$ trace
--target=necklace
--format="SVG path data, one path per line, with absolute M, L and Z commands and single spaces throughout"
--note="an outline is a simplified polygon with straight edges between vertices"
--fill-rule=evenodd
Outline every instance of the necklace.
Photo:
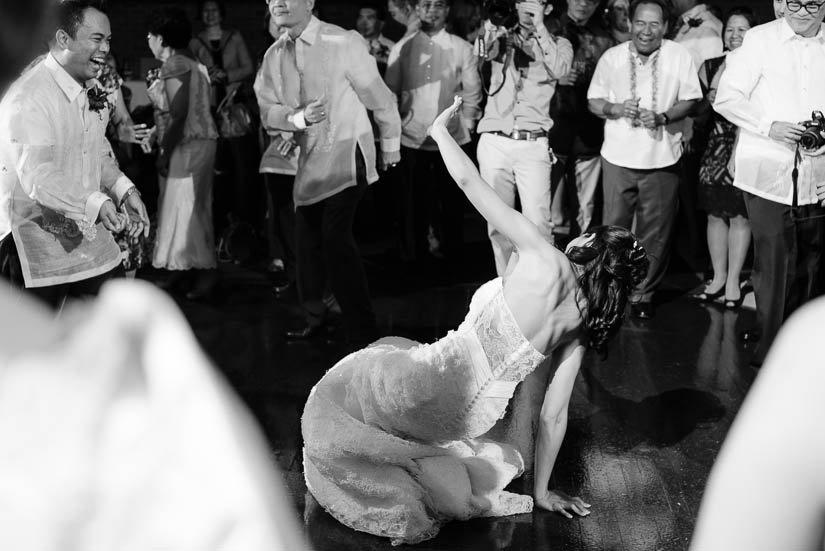
M 630 89 L 631 99 L 637 99 L 637 76 L 636 61 L 633 55 L 632 42 L 628 42 L 628 46 L 630 73 Z M 655 55 L 652 61 L 651 70 L 652 75 L 651 84 L 651 109 L 655 114 L 657 103 L 658 79 L 658 65 L 659 55 Z M 637 127 L 641 126 L 641 121 L 637 118 L 632 119 L 632 126 Z

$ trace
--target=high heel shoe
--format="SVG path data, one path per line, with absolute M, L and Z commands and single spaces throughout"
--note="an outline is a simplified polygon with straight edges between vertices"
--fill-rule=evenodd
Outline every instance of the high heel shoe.
M 740 308 L 743 302 L 744 298 L 744 294 L 742 293 L 738 299 L 732 299 L 725 297 L 724 301 L 724 305 L 726 309 L 732 310 L 736 310 Z
M 724 296 L 725 288 L 723 286 L 716 291 L 711 293 L 707 292 L 707 286 L 705 286 L 704 290 L 701 291 L 692 295 L 692 298 L 704 302 L 713 302 L 720 298 Z

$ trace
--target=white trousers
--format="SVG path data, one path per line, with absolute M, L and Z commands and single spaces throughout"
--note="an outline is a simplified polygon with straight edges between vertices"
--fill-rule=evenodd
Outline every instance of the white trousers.
M 517 192 L 520 199 L 522 214 L 533 222 L 549 242 L 553 243 L 552 224 L 550 214 L 551 197 L 550 176 L 552 166 L 546 137 L 535 141 L 515 140 L 489 133 L 483 133 L 480 138 L 477 150 L 481 176 L 507 205 L 514 207 Z M 513 244 L 494 227 L 488 224 L 488 234 L 491 241 L 494 254 L 497 273 L 501 276 L 505 273 L 509 259 L 513 251 Z

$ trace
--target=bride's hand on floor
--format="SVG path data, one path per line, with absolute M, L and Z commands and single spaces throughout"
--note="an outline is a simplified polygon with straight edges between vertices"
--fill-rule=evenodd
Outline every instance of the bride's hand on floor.
M 440 113 L 433 122 L 431 126 L 428 130 L 428 134 L 432 135 L 433 130 L 440 127 L 446 128 L 448 122 L 458 111 L 463 101 L 461 96 L 455 95 L 453 104 Z
M 568 518 L 573 518 L 572 512 L 580 516 L 587 516 L 591 513 L 590 509 L 590 504 L 586 503 L 579 497 L 572 497 L 561 491 L 555 491 L 545 490 L 543 494 L 534 496 L 535 502 L 538 507 L 554 512 L 560 513 Z

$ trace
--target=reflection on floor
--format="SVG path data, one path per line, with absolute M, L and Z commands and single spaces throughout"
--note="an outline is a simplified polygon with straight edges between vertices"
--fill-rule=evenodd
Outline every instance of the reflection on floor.
M 671 274 L 666 281 L 656 316 L 652 321 L 627 320 L 605 361 L 589 355 L 572 397 L 569 427 L 551 483 L 591 502 L 593 512 L 589 518 L 571 520 L 543 511 L 512 517 L 451 523 L 435 539 L 417 546 L 420 550 L 681 550 L 687 547 L 708 473 L 730 424 L 756 373 L 748 367 L 749 351 L 737 341 L 736 332 L 753 323 L 752 311 L 728 311 L 714 305 L 701 305 L 684 296 L 685 291 L 699 284 L 695 276 Z M 300 322 L 293 289 L 277 297 L 263 272 L 223 264 L 221 289 L 212 300 L 193 302 L 177 297 L 204 348 L 253 410 L 270 441 L 273 461 L 281 468 L 308 537 L 316 550 L 354 551 L 392 549 L 388 541 L 344 528 L 321 509 L 307 492 L 301 474 L 300 413 L 311 386 L 347 351 L 345 346 L 319 340 L 288 345 L 282 337 L 284 328 Z M 486 242 L 466 248 L 462 261 L 449 264 L 435 263 L 420 271 L 410 271 L 383 254 L 367 254 L 367 270 L 382 333 L 429 341 L 443 335 L 461 321 L 475 287 L 494 274 Z

